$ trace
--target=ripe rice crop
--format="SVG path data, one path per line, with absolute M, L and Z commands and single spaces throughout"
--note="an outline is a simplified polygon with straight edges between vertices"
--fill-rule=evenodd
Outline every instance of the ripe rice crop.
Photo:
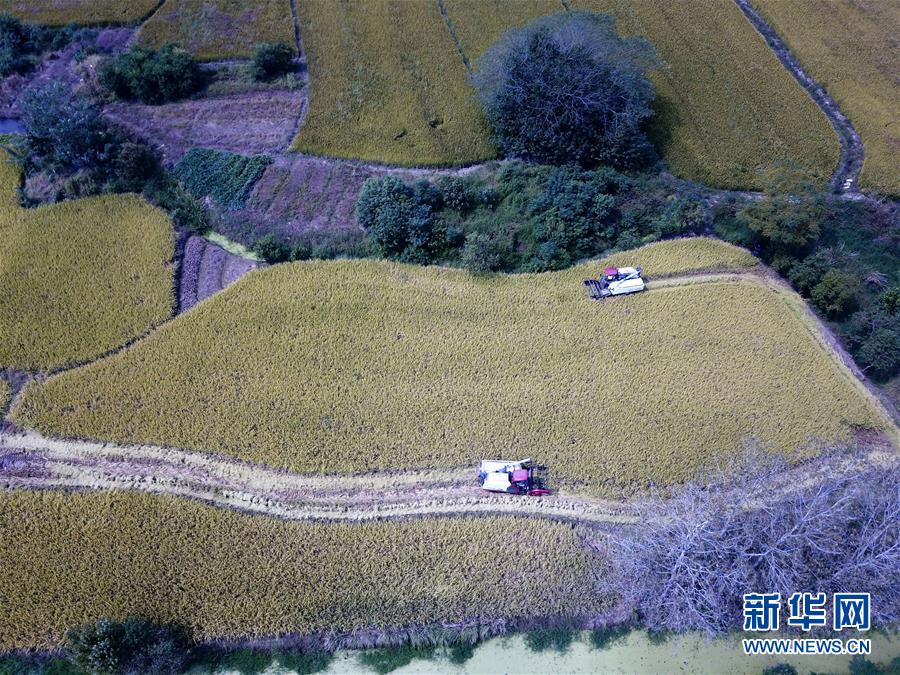
M 545 15 L 561 12 L 566 10 L 560 0 L 518 0 L 511 2 L 504 0 L 445 0 L 445 6 L 454 30 L 468 59 L 473 62 L 507 30 L 514 27 L 523 26 L 533 20 Z
M 12 417 L 49 435 L 176 446 L 224 454 L 302 472 L 344 472 L 466 465 L 497 456 L 533 457 L 552 466 L 554 481 L 604 491 L 685 480 L 714 459 L 740 450 L 742 439 L 753 435 L 786 451 L 815 439 L 846 438 L 852 426 L 877 427 L 886 425 L 866 396 L 811 336 L 807 325 L 779 295 L 757 282 L 708 283 L 664 288 L 596 303 L 585 298 L 581 281 L 605 261 L 557 273 L 479 277 L 457 269 L 423 268 L 380 261 L 331 261 L 282 265 L 248 274 L 230 288 L 191 309 L 124 353 L 28 386 Z M 628 261 L 646 266 L 649 277 L 663 274 L 649 247 Z M 664 244 L 672 257 L 689 259 L 693 239 Z M 723 248 L 725 260 L 733 259 L 733 248 Z
M 757 170 L 778 161 L 793 161 L 806 169 L 811 177 L 826 181 L 838 162 L 839 143 L 826 117 L 788 73 L 732 0 L 667 0 L 571 0 L 570 7 L 608 13 L 616 16 L 618 29 L 625 34 L 640 34 L 652 42 L 665 62 L 665 70 L 650 74 L 658 95 L 652 133 L 666 160 L 678 176 L 725 188 L 760 188 Z
M 10 385 L 8 381 L 4 379 L 0 379 L 0 411 L 4 411 L 9 403 L 10 399 L 12 393 Z
M 251 56 L 259 43 L 283 43 L 295 47 L 294 27 L 289 0 L 167 0 L 140 29 L 138 40 L 141 45 L 156 48 L 168 43 L 175 43 L 192 52 L 197 59 L 212 60 Z
M 256 183 L 273 160 L 265 155 L 246 156 L 233 153 L 204 148 L 193 148 L 175 165 L 174 174 L 194 196 L 201 200 L 209 196 L 219 204 L 229 210 L 237 210 L 244 207 L 247 199 Z
M 384 628 L 430 623 L 561 615 L 576 616 L 600 610 L 590 571 L 590 560 L 572 527 L 547 521 L 504 518 L 421 520 L 400 523 L 316 524 L 283 521 L 216 509 L 190 501 L 132 493 L 98 493 L 24 492 L 0 492 L 0 649 L 58 648 L 66 628 L 107 615 L 121 618 L 135 613 L 163 622 L 178 622 L 190 628 L 198 639 L 251 637 L 378 626 Z
M 294 143 L 294 149 L 312 154 L 354 158 L 404 165 L 466 163 L 491 158 L 496 154 L 488 142 L 488 128 L 470 87 L 463 61 L 445 25 L 436 2 L 376 0 L 304 0 L 299 3 L 301 30 L 310 73 L 310 107 L 308 116 Z
M 128 24 L 137 22 L 149 15 L 158 4 L 158 0 L 129 0 L 125 3 L 121 0 L 0 0 L 0 14 L 9 13 L 31 23 L 51 25 L 63 25 L 73 22 L 85 25 L 102 24 Z
M 26 370 L 46 370 L 90 360 L 133 339 L 171 316 L 173 300 L 171 259 L 174 245 L 171 223 L 165 214 L 134 195 L 92 197 L 29 210 L 20 208 L 15 191 L 19 178 L 18 170 L 0 157 L 0 297 L 0 366 Z
M 900 194 L 900 175 L 898 171 L 900 140 L 897 113 L 900 108 L 900 90 L 897 85 L 897 74 L 900 70 L 900 52 L 897 47 L 897 33 L 900 28 L 900 3 L 874 0 L 794 0 L 787 2 L 773 0 L 753 0 L 754 5 L 785 41 L 812 77 L 824 85 L 859 132 L 865 146 L 865 161 L 858 185 L 896 196 Z

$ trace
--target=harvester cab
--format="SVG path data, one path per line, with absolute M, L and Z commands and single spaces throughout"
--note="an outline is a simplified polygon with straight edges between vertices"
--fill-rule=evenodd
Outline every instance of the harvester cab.
M 480 463 L 478 474 L 478 479 L 481 486 L 484 490 L 518 495 L 539 496 L 550 494 L 550 490 L 546 488 L 546 467 L 534 464 L 530 458 L 519 461 L 495 460 L 485 460 Z
M 584 283 L 590 298 L 594 300 L 600 300 L 610 296 L 634 293 L 642 291 L 646 289 L 641 267 L 608 267 L 603 270 L 603 274 L 597 279 L 585 279 Z

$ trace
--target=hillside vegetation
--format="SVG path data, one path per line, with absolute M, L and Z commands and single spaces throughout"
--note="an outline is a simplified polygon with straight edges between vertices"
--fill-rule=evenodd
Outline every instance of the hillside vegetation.
M 63 25 L 73 22 L 84 24 L 127 24 L 136 22 L 149 15 L 158 4 L 158 0 L 129 0 L 125 3 L 121 0 L 0 0 L 0 14 L 9 13 L 31 23 L 54 25 Z
M 897 83 L 900 61 L 896 35 L 900 24 L 900 3 L 875 0 L 794 0 L 787 2 L 776 0 L 753 0 L 754 5 L 787 43 L 809 74 L 823 85 L 856 127 L 864 143 L 865 161 L 858 186 L 896 196 L 900 194 L 900 172 L 897 167 L 900 160 L 900 130 L 897 112 L 900 108 L 900 90 Z
M 141 615 L 161 622 L 177 622 L 191 629 L 196 639 L 241 638 L 369 627 L 387 628 L 441 622 L 531 618 L 536 614 L 574 616 L 600 611 L 593 588 L 588 556 L 570 525 L 511 518 L 425 520 L 344 525 L 289 522 L 219 510 L 189 501 L 132 493 L 0 492 L 0 607 L 0 649 L 58 648 L 66 628 L 105 616 Z
M 20 208 L 15 190 L 19 180 L 19 171 L 0 155 L 0 303 L 0 366 L 26 370 L 48 370 L 92 359 L 135 338 L 170 316 L 173 302 L 172 280 L 173 229 L 166 215 L 134 195 L 92 197 L 29 210 Z
M 175 43 L 190 51 L 199 60 L 212 60 L 245 57 L 252 55 L 257 44 L 281 42 L 291 46 L 295 45 L 294 27 L 289 0 L 165 0 L 164 4 L 140 29 L 138 40 L 141 45 L 157 49 L 168 43 Z
M 553 466 L 554 480 L 600 490 L 685 480 L 716 456 L 740 451 L 742 439 L 752 435 L 786 450 L 804 444 L 811 438 L 846 438 L 852 426 L 879 426 L 884 422 L 779 296 L 756 282 L 712 283 L 666 288 L 595 304 L 583 296 L 582 279 L 604 263 L 538 275 L 476 277 L 462 271 L 370 261 L 335 261 L 281 265 L 245 276 L 240 282 L 163 327 L 125 353 L 29 386 L 13 414 L 17 423 L 54 435 L 169 445 L 221 453 L 302 472 L 339 472 L 469 465 L 484 457 L 532 456 Z M 694 242 L 682 239 L 654 262 L 652 249 L 631 258 L 634 263 L 646 262 L 649 277 L 681 269 L 699 259 L 711 268 L 734 264 L 733 247 L 717 260 L 710 249 L 698 257 L 680 252 Z
M 294 149 L 313 154 L 353 158 L 403 165 L 469 163 L 494 157 L 495 152 L 488 142 L 488 129 L 474 98 L 462 59 L 445 25 L 436 2 L 378 0 L 335 2 L 331 0 L 305 0 L 299 4 L 302 34 L 310 72 L 310 111 L 294 142 Z

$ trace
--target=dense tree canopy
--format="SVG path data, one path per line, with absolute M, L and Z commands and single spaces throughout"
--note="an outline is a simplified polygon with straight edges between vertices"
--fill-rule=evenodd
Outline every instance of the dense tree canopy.
M 554 164 L 577 163 L 583 166 L 606 164 L 625 167 L 639 166 L 652 156 L 652 149 L 641 128 L 652 113 L 653 87 L 645 76 L 646 71 L 657 64 L 654 48 L 642 38 L 622 38 L 616 32 L 613 18 L 606 15 L 578 11 L 543 17 L 522 28 L 511 30 L 479 59 L 474 79 L 478 94 L 495 132 L 495 140 L 506 154 Z

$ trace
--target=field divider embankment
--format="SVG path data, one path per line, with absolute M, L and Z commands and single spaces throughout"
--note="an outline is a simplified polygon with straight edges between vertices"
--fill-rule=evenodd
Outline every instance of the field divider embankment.
M 446 8 L 444 0 L 437 0 L 437 4 L 445 26 L 456 47 L 458 52 L 465 67 L 468 75 L 471 78 L 473 74 L 473 69 L 458 34 Z

